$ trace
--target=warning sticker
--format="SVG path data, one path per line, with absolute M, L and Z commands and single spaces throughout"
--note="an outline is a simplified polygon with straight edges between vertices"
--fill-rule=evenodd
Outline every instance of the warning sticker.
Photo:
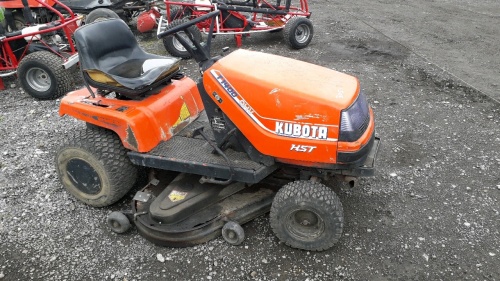
M 168 196 L 169 199 L 173 202 L 181 201 L 182 200 L 186 197 L 188 193 L 186 192 L 184 192 L 173 190 Z

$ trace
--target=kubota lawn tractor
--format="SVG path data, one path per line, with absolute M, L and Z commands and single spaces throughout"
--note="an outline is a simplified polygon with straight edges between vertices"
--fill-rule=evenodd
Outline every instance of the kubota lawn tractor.
M 177 247 L 197 244 L 221 235 L 231 244 L 241 244 L 244 238 L 243 224 L 269 211 L 271 227 L 278 238 L 291 247 L 318 251 L 328 249 L 341 237 L 344 219 L 341 202 L 332 189 L 325 184 L 333 178 L 354 182 L 358 176 L 372 176 L 379 140 L 375 135 L 374 116 L 356 78 L 319 66 L 279 56 L 239 49 L 225 56 L 210 57 L 211 34 L 203 45 L 190 34 L 190 27 L 199 22 L 215 18 L 220 11 L 214 11 L 159 34 L 159 38 L 174 35 L 199 64 L 203 76 L 197 83 L 180 72 L 179 59 L 158 56 L 146 53 L 139 47 L 132 33 L 122 20 L 107 20 L 83 26 L 75 32 L 82 71 L 87 87 L 67 94 L 61 101 L 60 114 L 72 116 L 87 123 L 86 128 L 77 132 L 57 152 L 55 159 L 56 168 L 63 186 L 80 201 L 98 207 L 111 205 L 122 198 L 135 183 L 139 173 L 148 171 L 149 183 L 134 195 L 130 211 L 111 213 L 107 219 L 113 231 L 121 233 L 127 230 L 133 222 L 141 234 L 154 243 Z M 209 30 L 215 29 L 213 20 Z

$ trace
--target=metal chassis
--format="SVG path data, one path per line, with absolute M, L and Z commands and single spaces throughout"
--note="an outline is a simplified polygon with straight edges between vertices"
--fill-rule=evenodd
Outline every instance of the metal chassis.
M 227 11 L 233 14 L 235 13 L 243 17 L 239 12 L 251 13 L 249 20 L 256 25 L 248 29 L 245 27 L 227 27 L 224 19 L 220 16 L 216 16 L 216 23 L 213 35 L 223 34 L 224 35 L 234 35 L 238 46 L 241 46 L 242 35 L 260 32 L 264 32 L 275 31 L 283 29 L 288 20 L 295 16 L 307 17 L 308 18 L 312 15 L 310 14 L 307 0 L 300 0 L 300 7 L 290 5 L 291 0 L 285 0 L 286 5 L 272 5 L 269 0 L 256 0 L 255 4 L 258 8 L 249 5 L 244 2 L 237 2 L 222 6 L 215 3 L 210 4 L 212 5 L 189 3 L 166 0 L 166 20 L 160 19 L 160 23 L 165 22 L 171 24 L 171 16 L 172 6 L 181 7 L 183 11 L 187 10 L 191 11 L 191 18 L 199 17 L 213 11 Z M 208 34 L 209 23 L 200 22 L 196 25 L 203 33 Z M 274 26 L 267 24 L 272 22 L 277 23 Z M 278 0 L 278 3 L 282 2 Z
M 46 8 L 50 10 L 54 13 L 59 16 L 60 24 L 46 29 L 29 33 L 12 36 L 1 36 L 0 39 L 1 48 L 0 57 L 0 90 L 4 89 L 3 78 L 16 74 L 19 63 L 27 53 L 29 46 L 35 42 L 40 43 L 57 55 L 64 59 L 63 67 L 66 69 L 77 63 L 78 60 L 76 47 L 71 39 L 74 30 L 78 26 L 76 22 L 82 18 L 75 15 L 68 7 L 56 0 L 53 0 L 68 12 L 69 16 L 67 19 L 60 12 L 42 0 L 35 0 Z M 64 52 L 71 56 L 65 56 L 53 49 L 45 42 L 41 40 L 34 41 L 35 36 L 41 34 L 49 33 L 61 29 L 64 31 L 66 38 L 68 38 L 69 52 Z M 9 43 L 10 42 L 18 40 L 26 40 L 23 38 L 32 36 L 31 37 L 24 49 L 18 60 Z

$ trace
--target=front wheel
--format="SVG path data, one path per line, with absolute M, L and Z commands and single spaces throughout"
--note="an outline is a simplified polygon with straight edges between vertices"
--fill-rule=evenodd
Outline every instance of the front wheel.
M 176 39 L 174 35 L 170 35 L 162 39 L 165 48 L 172 56 L 179 57 L 184 59 L 188 59 L 192 56 L 181 43 Z M 197 27 L 193 25 L 188 28 L 189 31 L 197 42 L 201 42 L 202 38 L 202 35 L 200 31 Z M 185 23 L 189 20 L 186 19 L 178 19 L 180 20 L 175 20 L 170 23 L 165 29 L 168 30 Z M 187 35 L 184 31 L 176 32 L 190 44 L 192 44 Z
M 308 19 L 304 17 L 294 17 L 289 20 L 285 25 L 283 34 L 285 42 L 292 48 L 297 49 L 301 49 L 307 47 L 311 41 L 314 33 L 312 22 Z
M 341 236 L 343 227 L 343 209 L 339 199 L 331 189 L 321 183 L 309 181 L 295 181 L 286 185 L 278 191 L 273 201 L 270 213 L 270 220 L 273 231 L 277 237 L 287 245 L 296 248 L 305 250 L 318 251 L 326 250 L 334 245 Z
M 26 55 L 21 61 L 18 67 L 18 76 L 20 80 L 20 83 L 25 92 L 38 99 L 44 100 L 57 98 L 65 94 L 71 90 L 71 76 L 69 72 L 62 67 L 63 59 L 55 54 L 47 51 L 38 51 Z
M 84 130 L 78 131 L 58 151 L 55 158 L 56 169 L 58 173 L 60 180 L 69 193 L 82 202 L 95 207 L 101 207 L 111 205 L 120 199 L 131 189 L 135 182 L 137 177 L 137 168 L 130 161 L 127 155 L 127 150 L 123 147 L 120 138 L 112 131 L 97 127 L 91 127 Z

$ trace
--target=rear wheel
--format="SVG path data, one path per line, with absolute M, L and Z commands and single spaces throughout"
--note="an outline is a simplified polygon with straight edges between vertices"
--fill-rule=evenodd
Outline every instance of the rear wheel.
M 273 201 L 270 213 L 271 226 L 276 236 L 286 244 L 292 247 L 305 250 L 320 251 L 325 250 L 333 246 L 341 236 L 343 227 L 343 210 L 339 199 L 331 189 L 321 183 L 309 181 L 295 181 L 286 185 L 278 191 Z
M 55 160 L 56 168 L 61 182 L 66 189 L 75 197 L 79 200 L 89 205 L 96 207 L 101 207 L 111 205 L 120 199 L 129 191 L 136 181 L 137 175 L 137 169 L 130 161 L 127 155 L 127 151 L 122 145 L 121 141 L 115 133 L 109 130 L 97 127 L 93 127 L 75 132 L 74 136 L 64 145 L 58 151 Z
M 113 11 L 109 9 L 105 8 L 99 8 L 90 12 L 86 17 L 85 22 L 86 24 L 91 23 L 97 21 L 99 21 L 111 19 L 120 19 L 120 17 Z
M 173 35 L 169 35 L 163 39 L 163 43 L 165 48 L 172 56 L 179 57 L 185 59 L 190 59 L 191 55 L 185 48 Z M 201 42 L 202 38 L 202 35 L 199 29 L 195 26 L 190 26 L 188 29 L 191 34 L 196 41 Z M 180 20 L 175 20 L 170 23 L 165 29 L 168 30 L 173 28 L 188 21 L 187 19 L 178 19 Z M 192 44 L 187 35 L 184 31 L 179 31 L 181 32 L 176 33 L 187 40 L 186 41 Z
M 313 27 L 312 22 L 308 19 L 304 17 L 294 17 L 289 20 L 286 24 L 284 28 L 284 32 L 283 33 L 285 42 L 291 47 L 295 49 L 301 49 L 307 47 L 311 41 L 313 36 Z
M 27 55 L 22 59 L 18 67 L 18 75 L 22 88 L 30 95 L 38 99 L 44 100 L 57 98 L 65 94 L 71 90 L 71 76 L 69 72 L 62 67 L 63 59 L 55 54 L 47 51 L 38 51 Z

